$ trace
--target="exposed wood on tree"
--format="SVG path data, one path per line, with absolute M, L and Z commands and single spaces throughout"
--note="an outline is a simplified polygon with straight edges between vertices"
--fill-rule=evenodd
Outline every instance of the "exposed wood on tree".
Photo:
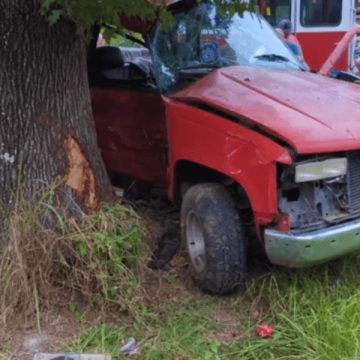
M 7 205 L 12 203 L 15 190 L 20 184 L 25 198 L 30 199 L 35 191 L 50 186 L 57 177 L 68 177 L 63 193 L 73 195 L 75 189 L 76 196 L 62 196 L 63 206 L 71 207 L 85 204 L 91 208 L 98 204 L 100 200 L 110 199 L 111 188 L 97 144 L 95 129 L 92 113 L 86 66 L 86 53 L 84 37 L 75 23 L 64 16 L 54 25 L 50 26 L 46 18 L 40 14 L 38 0 L 1 0 L 0 5 L 0 186 L 0 201 Z
M 96 190 L 94 172 L 86 156 L 75 139 L 70 137 L 66 140 L 66 144 L 68 155 L 68 174 L 66 180 L 66 184 L 76 192 L 84 201 L 87 208 L 94 209 L 98 207 L 100 200 Z

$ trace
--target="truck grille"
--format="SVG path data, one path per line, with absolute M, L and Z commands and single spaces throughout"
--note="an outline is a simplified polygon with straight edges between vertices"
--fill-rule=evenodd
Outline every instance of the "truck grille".
M 356 152 L 348 154 L 348 173 L 347 177 L 348 187 L 348 205 L 350 212 L 356 212 L 360 210 L 360 153 Z

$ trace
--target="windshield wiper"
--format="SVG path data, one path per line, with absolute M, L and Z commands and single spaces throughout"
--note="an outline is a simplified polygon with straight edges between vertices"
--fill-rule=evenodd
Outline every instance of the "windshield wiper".
M 201 75 L 206 74 L 210 72 L 215 69 L 219 68 L 220 67 L 219 65 L 207 64 L 196 64 L 198 65 L 193 65 L 185 67 L 183 67 L 180 69 L 179 70 L 179 74 L 184 75 Z
M 253 57 L 260 60 L 264 60 L 272 62 L 287 62 L 299 68 L 304 71 L 305 71 L 305 68 L 299 64 L 295 62 L 284 56 L 277 54 L 261 54 L 263 55 L 258 55 Z
M 257 59 L 272 61 L 278 61 L 291 62 L 291 60 L 281 55 L 275 54 L 263 54 L 261 55 L 253 56 Z
M 211 69 L 220 67 L 219 65 L 211 64 L 195 64 L 197 65 L 192 65 L 180 68 L 182 69 L 180 70 L 185 70 L 200 69 L 204 68 L 207 69 Z

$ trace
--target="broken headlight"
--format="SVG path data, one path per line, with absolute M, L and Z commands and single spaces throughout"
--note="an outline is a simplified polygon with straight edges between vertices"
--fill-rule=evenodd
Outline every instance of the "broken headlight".
M 332 178 L 342 176 L 347 173 L 347 158 L 331 158 L 329 159 L 312 162 L 300 163 L 295 166 L 295 182 L 300 183 Z

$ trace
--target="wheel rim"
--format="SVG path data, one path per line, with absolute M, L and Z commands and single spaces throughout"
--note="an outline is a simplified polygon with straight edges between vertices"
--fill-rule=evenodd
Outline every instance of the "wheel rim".
M 191 261 L 196 271 L 199 272 L 203 271 L 206 265 L 206 249 L 204 233 L 203 228 L 199 219 L 199 218 L 194 211 L 189 211 L 186 218 L 186 238 L 187 246 Z

